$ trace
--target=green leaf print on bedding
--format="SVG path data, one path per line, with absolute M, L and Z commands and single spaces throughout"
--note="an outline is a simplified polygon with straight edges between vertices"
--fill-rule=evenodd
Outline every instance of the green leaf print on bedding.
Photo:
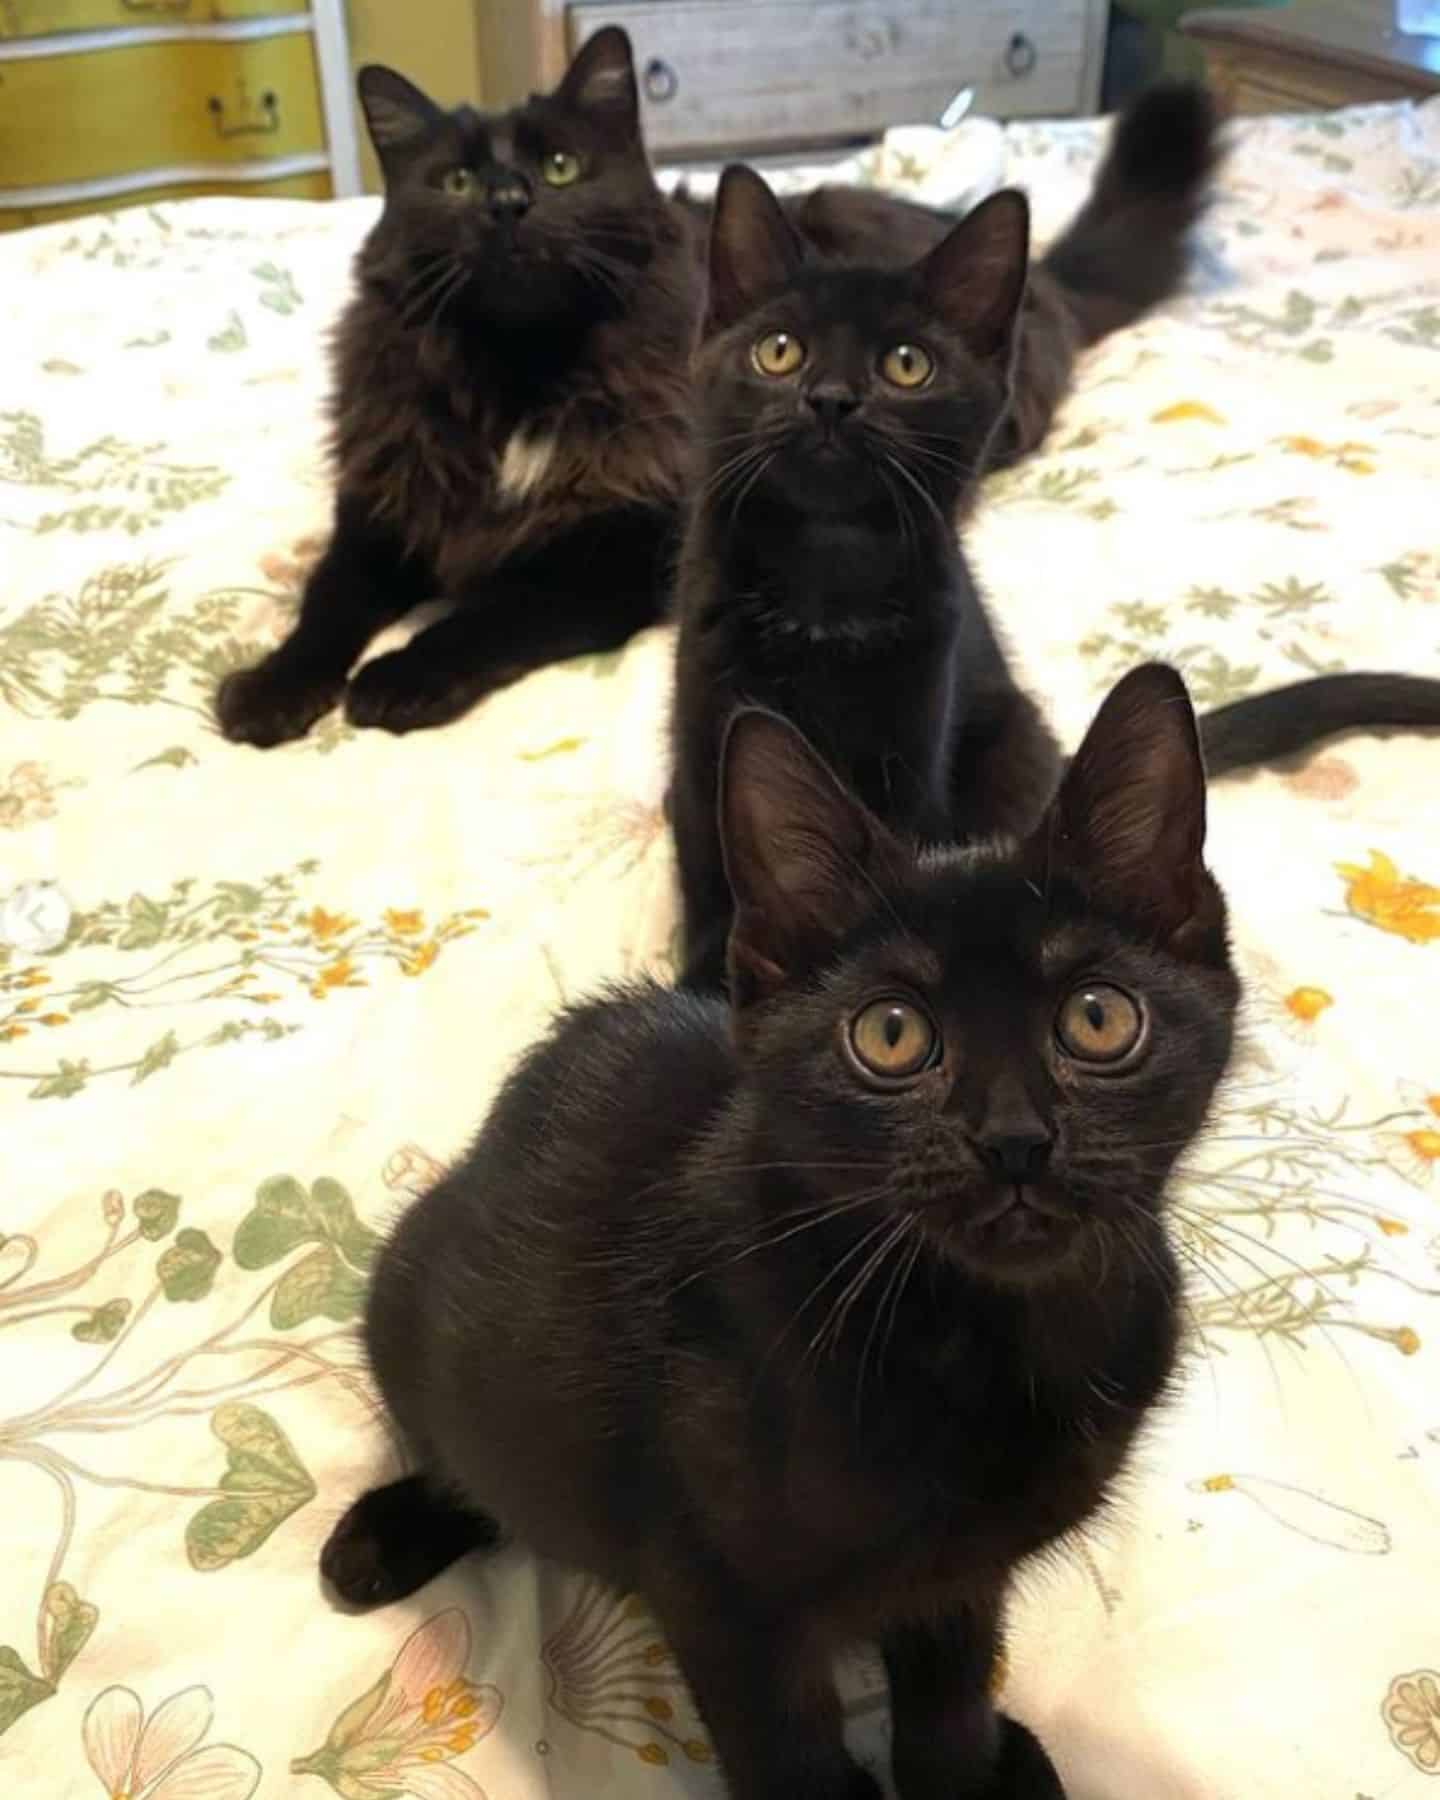
M 131 1206 L 141 1236 L 150 1241 L 158 1241 L 168 1235 L 177 1223 L 181 1202 L 180 1196 L 158 1189 L 150 1189 L 137 1196 Z
M 251 272 L 262 285 L 260 304 L 282 315 L 290 315 L 303 304 L 302 297 L 289 270 L 268 262 L 256 266 Z
M 52 1683 L 32 1673 L 17 1652 L 8 1645 L 0 1647 L 0 1734 L 4 1733 L 34 1706 L 53 1696 L 56 1690 Z
M 52 1582 L 44 1595 L 40 1633 L 41 1666 L 46 1679 L 57 1685 L 95 1630 L 99 1615 L 96 1606 L 80 1599 L 74 1587 L 67 1581 Z
M 275 1264 L 305 1243 L 316 1247 L 286 1272 L 275 1291 L 271 1306 L 271 1322 L 279 1330 L 289 1330 L 319 1315 L 344 1324 L 360 1315 L 366 1279 L 379 1247 L 379 1235 L 359 1220 L 349 1193 L 338 1183 L 322 1176 L 308 1190 L 291 1176 L 274 1176 L 257 1189 L 255 1204 L 236 1231 L 232 1252 L 238 1267 L 252 1271 Z
M 244 1402 L 225 1402 L 211 1416 L 211 1430 L 227 1450 L 226 1468 L 218 1483 L 226 1495 L 209 1502 L 190 1519 L 185 1535 L 187 1554 L 193 1568 L 208 1573 L 254 1553 L 282 1523 L 315 1497 L 317 1489 L 286 1435 L 268 1413 Z
M 245 349 L 248 344 L 248 338 L 241 315 L 232 308 L 224 328 L 207 338 L 207 347 L 212 353 L 233 353 Z
M 194 504 L 217 497 L 229 485 L 231 474 L 214 464 L 194 465 L 170 462 L 163 457 L 164 443 L 137 444 L 108 435 L 66 457 L 50 455 L 46 449 L 44 427 L 38 415 L 27 411 L 0 413 L 0 483 L 89 496 L 84 502 L 29 522 L 36 533 L 120 528 L 132 534 L 154 526 Z
M 86 1318 L 79 1321 L 71 1328 L 71 1335 L 78 1342 L 90 1344 L 111 1343 L 119 1336 L 132 1310 L 132 1303 L 122 1296 L 96 1308 Z
M 216 1272 L 222 1260 L 221 1254 L 205 1232 L 192 1228 L 179 1231 L 173 1243 L 159 1258 L 157 1271 L 166 1299 L 172 1302 L 194 1302 L 205 1298 L 213 1287 Z

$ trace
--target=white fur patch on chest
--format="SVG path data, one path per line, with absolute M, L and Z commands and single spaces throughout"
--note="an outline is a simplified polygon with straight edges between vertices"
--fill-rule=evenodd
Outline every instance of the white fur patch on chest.
M 545 483 L 550 474 L 558 446 L 553 435 L 529 437 L 522 428 L 515 431 L 506 443 L 497 465 L 497 484 L 501 498 L 515 504 L 533 496 Z

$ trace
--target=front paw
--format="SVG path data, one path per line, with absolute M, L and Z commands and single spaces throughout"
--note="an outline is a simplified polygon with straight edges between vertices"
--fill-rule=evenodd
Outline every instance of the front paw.
M 382 655 L 365 664 L 352 678 L 345 696 L 346 717 L 357 727 L 376 727 L 398 734 L 447 724 L 466 713 L 479 695 L 477 683 L 460 681 L 425 657 L 408 648 Z
M 252 669 L 238 671 L 225 678 L 216 693 L 215 708 L 221 731 L 228 740 L 267 748 L 305 736 L 312 724 L 335 706 L 343 689 L 343 677 L 301 669 L 272 657 Z

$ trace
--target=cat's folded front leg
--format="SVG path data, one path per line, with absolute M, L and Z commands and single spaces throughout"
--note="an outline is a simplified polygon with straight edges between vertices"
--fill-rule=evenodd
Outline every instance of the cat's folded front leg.
M 663 608 L 662 548 L 666 540 L 666 520 L 652 515 L 608 525 L 599 519 L 547 547 L 546 551 L 506 566 L 458 595 L 457 611 L 419 633 L 404 649 L 376 658 L 356 672 L 346 695 L 346 713 L 352 723 L 402 733 L 443 725 L 461 717 L 485 696 L 554 661 L 620 648 L 640 629 L 657 621 Z
M 934 1625 L 912 1626 L 893 1632 L 882 1645 L 890 1682 L 893 1719 L 893 1773 L 900 1800 L 1067 1800 L 1051 1760 L 1031 1732 L 995 1709 L 989 1687 L 998 1644 L 998 1612 L 987 1605 Z
M 308 578 L 297 623 L 287 639 L 256 666 L 234 672 L 221 683 L 215 702 L 221 732 L 231 741 L 269 747 L 303 736 L 314 722 L 339 703 L 349 669 L 379 630 L 434 594 L 434 575 L 425 562 L 411 555 L 390 528 L 377 524 L 360 504 L 342 497 L 337 504 L 333 538 Z

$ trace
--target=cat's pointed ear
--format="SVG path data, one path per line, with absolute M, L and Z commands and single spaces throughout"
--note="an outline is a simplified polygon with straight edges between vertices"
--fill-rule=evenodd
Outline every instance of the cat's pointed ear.
M 410 146 L 424 137 L 436 122 L 445 116 L 443 110 L 404 76 L 386 66 L 372 64 L 361 67 L 357 79 L 358 93 L 370 140 L 383 167 L 388 171 L 393 161 Z
M 724 863 L 736 906 L 728 947 L 732 1003 L 739 1009 L 777 990 L 795 975 L 820 960 L 877 905 L 877 898 L 899 879 L 906 861 L 902 846 L 854 796 L 847 792 L 798 730 L 778 715 L 753 708 L 737 713 L 728 730 L 722 754 L 719 813 Z
M 639 102 L 631 41 L 624 28 L 606 25 L 589 37 L 576 54 L 555 93 L 556 101 L 587 115 L 617 137 L 633 138 L 639 136 Z
M 705 335 L 728 328 L 792 279 L 803 260 L 803 249 L 778 200 L 761 177 L 745 165 L 734 164 L 723 170 L 714 205 L 709 248 L 709 287 Z
M 1111 690 L 1086 734 L 1037 833 L 1036 847 L 1048 870 L 1064 869 L 1093 899 L 1179 951 L 1198 946 L 1224 922 L 1223 901 L 1203 859 L 1206 825 L 1206 784 L 1197 720 L 1183 681 L 1175 670 L 1158 662 L 1132 670 Z
M 916 267 L 928 303 L 981 357 L 1001 361 L 1008 360 L 1028 272 L 1030 223 L 1028 201 L 1018 189 L 1003 189 L 989 196 L 963 218 Z

